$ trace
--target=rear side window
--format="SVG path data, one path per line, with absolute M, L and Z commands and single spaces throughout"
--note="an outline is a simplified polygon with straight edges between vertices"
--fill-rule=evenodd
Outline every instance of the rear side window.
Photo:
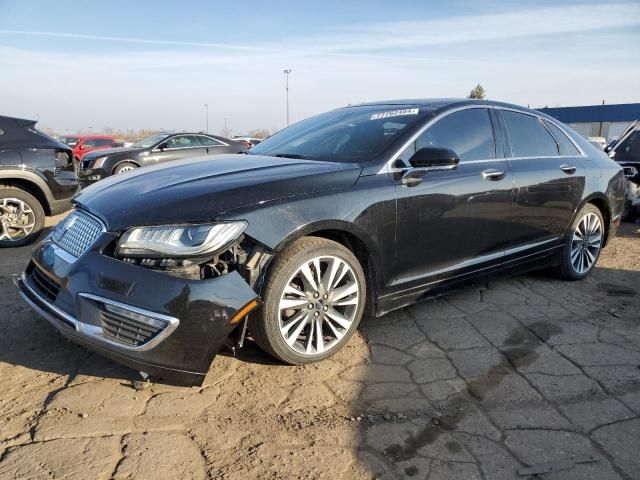
M 558 143 L 559 151 L 560 155 L 568 155 L 566 156 L 580 155 L 580 152 L 563 131 L 554 124 L 550 122 L 545 121 L 545 124 L 549 129 Z
M 210 137 L 202 136 L 198 136 L 197 138 L 202 145 L 205 146 L 222 146 L 223 144 L 215 139 L 214 139 Z
M 483 108 L 473 108 L 464 110 L 447 115 L 425 131 L 415 142 L 414 152 L 422 148 L 433 147 L 438 147 L 451 149 L 457 153 L 461 161 L 482 160 L 495 158 L 494 137 L 488 110 Z
M 502 111 L 508 134 L 513 157 L 533 157 L 558 156 L 558 146 L 555 140 L 542 124 L 538 118 L 533 116 L 509 111 Z

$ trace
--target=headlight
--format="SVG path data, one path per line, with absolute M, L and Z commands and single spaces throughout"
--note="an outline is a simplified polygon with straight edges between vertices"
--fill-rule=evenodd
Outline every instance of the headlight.
M 118 257 L 170 258 L 190 258 L 199 257 L 214 253 L 228 246 L 239 237 L 248 225 L 245 221 L 233 221 L 223 223 L 140 227 L 129 229 L 119 241 L 115 252 Z
M 102 156 L 104 157 L 99 157 L 93 161 L 92 165 L 90 165 L 90 168 L 101 168 L 108 157 L 109 156 Z

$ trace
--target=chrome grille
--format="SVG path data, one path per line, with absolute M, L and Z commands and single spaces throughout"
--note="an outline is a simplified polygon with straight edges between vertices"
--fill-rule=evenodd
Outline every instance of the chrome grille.
M 76 258 L 80 256 L 96 241 L 105 230 L 104 225 L 96 218 L 80 211 L 74 211 L 55 227 L 51 234 L 52 241 L 69 254 Z
M 144 344 L 159 334 L 164 329 L 161 326 L 148 324 L 110 312 L 101 311 L 101 322 L 104 333 L 108 336 L 121 343 L 132 346 L 139 346 Z

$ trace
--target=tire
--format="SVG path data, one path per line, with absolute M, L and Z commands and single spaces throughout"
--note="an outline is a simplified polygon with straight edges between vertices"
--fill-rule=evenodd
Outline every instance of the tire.
M 37 199 L 32 195 L 23 190 L 13 187 L 0 186 L 0 248 L 15 247 L 26 245 L 36 240 L 40 235 L 44 226 L 45 215 L 43 207 Z M 23 213 L 19 214 L 21 208 Z M 32 226 L 27 228 L 28 224 Z
M 129 162 L 123 162 L 118 165 L 114 168 L 113 172 L 114 176 L 116 174 L 124 173 L 135 169 L 139 167 L 133 163 Z
M 263 350 L 283 362 L 292 365 L 313 363 L 327 358 L 342 348 L 357 328 L 365 310 L 366 300 L 366 279 L 360 263 L 350 250 L 337 242 L 317 237 L 304 237 L 294 242 L 277 256 L 267 274 L 263 290 L 263 306 L 251 319 L 250 330 L 255 341 Z M 281 301 L 292 305 L 292 309 L 281 309 Z M 315 288 L 307 279 L 302 270 L 311 275 Z M 316 265 L 320 266 L 320 286 L 317 280 Z M 331 288 L 324 287 L 333 282 Z M 316 335 L 319 330 L 323 335 Z
M 604 221 L 600 210 L 592 204 L 586 204 L 576 216 L 566 236 L 567 238 L 561 256 L 558 272 L 559 276 L 566 280 L 581 280 L 590 274 L 594 268 L 600 255 L 604 241 L 605 229 Z M 588 241 L 585 232 L 591 232 Z

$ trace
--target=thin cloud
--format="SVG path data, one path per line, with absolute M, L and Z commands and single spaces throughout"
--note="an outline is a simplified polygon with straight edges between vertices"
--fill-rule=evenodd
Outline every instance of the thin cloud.
M 61 38 L 80 39 L 129 43 L 172 46 L 200 47 L 247 51 L 268 51 L 269 49 L 262 47 L 229 44 L 221 43 L 193 42 L 151 39 L 146 39 L 110 36 L 104 36 L 83 34 L 56 32 L 36 31 L 14 30 L 0 30 L 0 34 L 6 34 L 32 36 L 44 36 Z

